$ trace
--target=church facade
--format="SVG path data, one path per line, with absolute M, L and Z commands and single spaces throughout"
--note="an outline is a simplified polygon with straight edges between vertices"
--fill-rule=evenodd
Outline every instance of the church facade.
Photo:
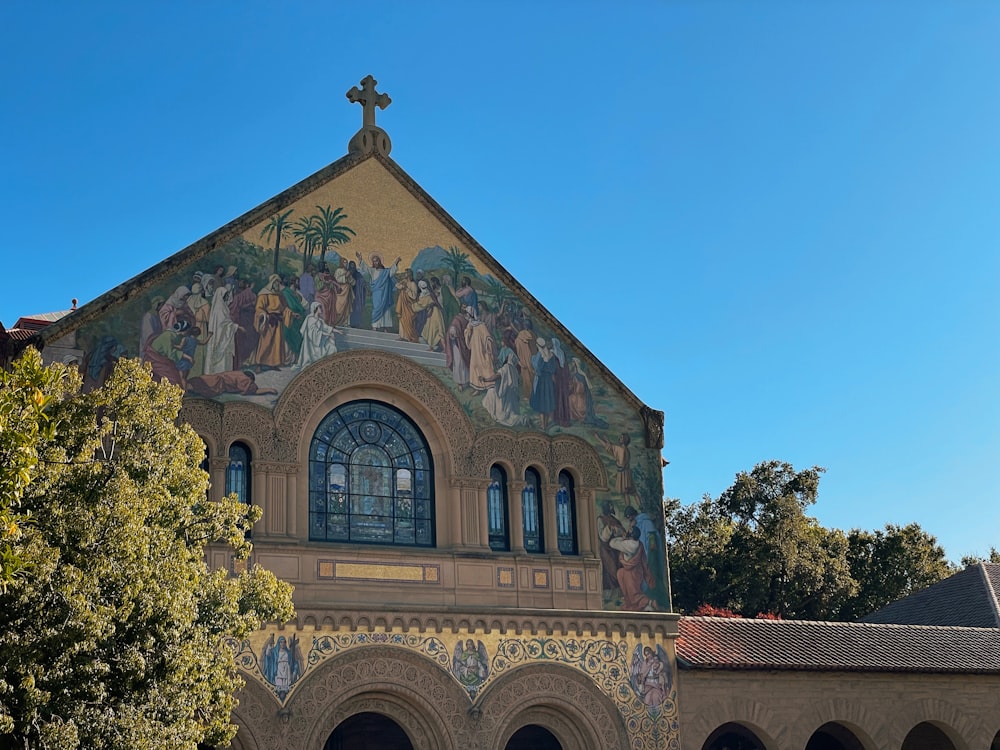
M 39 345 L 46 360 L 78 364 L 87 388 L 102 384 L 119 358 L 134 357 L 186 392 L 181 416 L 203 437 L 213 499 L 232 493 L 262 509 L 251 560 L 295 585 L 296 621 L 269 624 L 247 640 L 228 643 L 245 680 L 235 712 L 233 750 L 622 750 L 1000 750 L 1000 565 L 982 564 L 853 624 L 681 617 L 670 613 L 662 511 L 663 416 L 634 395 L 390 158 L 390 137 L 375 124 L 376 108 L 390 104 L 369 76 L 347 96 L 363 106 L 363 123 L 343 158 L 78 310 L 20 319 L 10 331 L 0 326 L 0 358 L 4 367 L 27 344 Z M 235 574 L 248 563 L 215 546 L 208 562 Z
M 363 128 L 352 139 L 346 156 L 158 265 L 48 326 L 39 335 L 48 361 L 77 362 L 89 387 L 102 383 L 119 357 L 140 357 L 154 373 L 186 391 L 182 416 L 204 439 L 213 497 L 234 493 L 263 509 L 251 560 L 295 585 L 296 622 L 269 625 L 247 641 L 230 643 L 246 681 L 235 717 L 237 750 L 380 747 L 421 748 L 680 748 L 675 657 L 677 617 L 669 613 L 662 513 L 663 414 L 642 403 L 389 157 L 390 139 L 375 123 L 375 109 L 389 104 L 370 76 L 347 94 L 364 108 Z M 212 566 L 237 572 L 241 564 L 220 547 L 210 552 Z

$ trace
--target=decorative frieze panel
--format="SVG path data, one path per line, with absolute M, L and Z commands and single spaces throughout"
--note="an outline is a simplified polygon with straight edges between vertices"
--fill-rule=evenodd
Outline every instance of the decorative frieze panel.
M 274 713 L 258 712 L 254 719 L 274 727 L 246 727 L 255 736 L 274 736 L 274 748 L 287 746 L 281 742 L 280 715 L 339 717 L 338 701 L 350 697 L 334 688 L 363 678 L 374 679 L 398 661 L 409 685 L 426 680 L 430 689 L 443 691 L 436 712 L 447 706 L 439 726 L 449 726 L 452 737 L 427 738 L 427 747 L 449 747 L 456 737 L 465 737 L 463 747 L 492 747 L 498 734 L 510 735 L 526 712 L 566 701 L 566 711 L 581 713 L 574 723 L 583 735 L 570 737 L 542 718 L 558 736 L 566 736 L 572 747 L 628 747 L 634 750 L 679 749 L 676 694 L 676 667 L 671 639 L 656 635 L 614 637 L 597 632 L 548 634 L 491 629 L 424 630 L 400 627 L 361 630 L 345 625 L 304 630 L 272 626 L 239 643 L 231 642 L 238 666 L 248 678 L 268 692 L 274 700 Z M 312 737 L 319 730 L 300 725 L 296 733 L 323 742 L 324 736 Z M 323 727 L 319 734 L 331 732 L 336 725 Z M 464 694 L 464 701 L 447 697 Z M 428 724 L 421 731 L 435 731 Z

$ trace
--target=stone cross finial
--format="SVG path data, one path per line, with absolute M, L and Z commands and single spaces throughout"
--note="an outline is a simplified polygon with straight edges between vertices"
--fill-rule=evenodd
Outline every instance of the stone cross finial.
M 368 153 L 373 150 L 377 150 L 387 156 L 391 147 L 391 143 L 385 131 L 375 125 L 375 111 L 376 107 L 384 109 L 391 103 L 390 97 L 384 93 L 377 93 L 375 89 L 377 81 L 369 74 L 361 82 L 361 88 L 354 86 L 345 94 L 351 103 L 361 103 L 363 107 L 363 126 L 352 138 L 349 144 L 349 152 L 354 153 Z

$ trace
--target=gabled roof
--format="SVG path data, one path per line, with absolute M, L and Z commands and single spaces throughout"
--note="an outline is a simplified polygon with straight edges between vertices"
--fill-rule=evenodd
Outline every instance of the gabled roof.
M 1000 673 L 1000 629 L 806 621 L 700 617 L 681 617 L 676 647 L 679 667 L 690 669 L 828 671 L 951 673 Z
M 647 435 L 656 435 L 660 444 L 647 447 L 662 448 L 663 413 L 647 406 L 571 333 L 483 247 L 425 191 L 389 157 L 377 150 L 366 153 L 352 152 L 149 269 L 128 280 L 81 307 L 73 314 L 43 329 L 39 336 L 43 345 L 52 343 L 82 326 L 99 318 L 117 305 L 142 293 L 148 287 L 169 278 L 180 267 L 194 262 L 260 224 L 281 210 L 370 159 L 376 160 L 443 225 L 462 241 L 466 248 L 475 254 L 495 277 L 533 306 L 539 317 L 583 355 L 587 365 L 602 373 L 606 380 L 653 428 L 647 427 Z
M 946 579 L 890 604 L 862 618 L 864 623 L 885 623 L 993 628 L 1000 628 L 1000 603 L 997 598 L 1000 591 L 1000 564 L 990 563 L 977 563 Z

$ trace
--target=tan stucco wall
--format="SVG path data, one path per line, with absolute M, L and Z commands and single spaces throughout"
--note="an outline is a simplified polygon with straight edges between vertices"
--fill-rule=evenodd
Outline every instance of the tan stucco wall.
M 1000 727 L 1000 675 L 951 675 L 890 673 L 758 671 L 681 670 L 679 677 L 679 698 L 682 750 L 701 750 L 710 734 L 726 722 L 736 722 L 752 729 L 768 750 L 803 750 L 816 729 L 829 722 L 837 722 L 851 730 L 867 750 L 900 750 L 909 731 L 922 722 L 931 722 L 950 738 L 956 750 L 988 750 Z

